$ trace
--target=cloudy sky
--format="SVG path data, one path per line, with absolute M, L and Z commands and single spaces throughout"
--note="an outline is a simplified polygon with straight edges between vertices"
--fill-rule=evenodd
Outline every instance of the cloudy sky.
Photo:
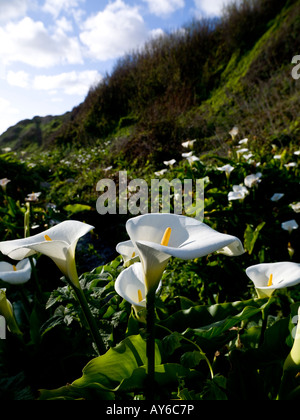
M 127 52 L 139 47 L 152 37 L 175 30 L 194 19 L 203 16 L 216 16 L 220 14 L 223 3 L 228 3 L 232 0 L 0 0 L 0 135 L 9 127 L 24 119 L 36 116 L 59 115 L 71 110 L 82 102 L 91 86 L 98 83 L 105 74 L 111 72 L 117 59 Z

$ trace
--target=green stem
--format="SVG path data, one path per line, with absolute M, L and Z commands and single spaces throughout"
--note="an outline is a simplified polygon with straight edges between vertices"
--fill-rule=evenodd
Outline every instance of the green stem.
M 148 293 L 147 298 L 147 345 L 146 349 L 147 359 L 147 374 L 146 397 L 147 400 L 154 400 L 155 390 L 155 292 L 153 293 Z
M 24 312 L 27 320 L 29 323 L 30 319 L 31 307 L 24 285 L 20 285 L 19 291 L 21 298 L 22 303 Z
M 81 306 L 83 313 L 91 334 L 94 342 L 96 345 L 99 355 L 106 353 L 106 347 L 103 341 L 98 328 L 94 317 L 91 312 L 87 301 L 83 292 L 81 288 L 76 287 L 72 282 L 68 282 L 72 287 Z
M 30 236 L 30 204 L 28 201 L 26 204 L 26 210 L 24 216 L 24 238 L 26 238 Z
M 259 347 L 261 347 L 264 341 L 265 332 L 267 328 L 268 314 L 268 310 L 264 310 L 266 309 L 262 310 L 262 325 L 260 337 L 259 342 Z
M 267 303 L 262 310 L 262 325 L 260 337 L 259 343 L 259 347 L 261 347 L 263 345 L 265 334 L 267 327 L 268 318 L 270 305 L 272 302 L 273 300 L 271 295 Z
M 39 301 L 42 302 L 43 297 L 43 293 L 41 287 L 37 274 L 36 267 L 34 263 L 32 255 L 31 257 L 30 255 L 29 259 L 32 271 L 32 275 L 34 279 L 37 289 L 37 296 Z

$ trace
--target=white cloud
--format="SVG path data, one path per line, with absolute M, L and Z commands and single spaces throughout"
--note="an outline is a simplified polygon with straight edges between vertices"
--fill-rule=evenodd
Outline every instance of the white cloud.
M 90 87 L 100 82 L 102 78 L 97 71 L 85 71 L 79 72 L 74 71 L 52 76 L 47 76 L 43 75 L 35 77 L 33 85 L 34 89 L 40 90 L 49 91 L 50 94 L 55 94 L 59 91 L 65 94 L 70 95 L 75 95 L 82 96 L 87 94 Z
M 85 0 L 46 0 L 44 5 L 43 8 L 44 11 L 50 13 L 55 18 L 56 18 L 63 12 L 70 14 L 75 14 L 78 12 L 79 4 L 83 2 L 85 2 Z
M 185 0 L 142 0 L 148 4 L 150 12 L 158 16 L 165 15 L 169 15 L 176 11 L 185 7 Z
M 197 12 L 200 16 L 207 15 L 216 16 L 220 16 L 222 12 L 224 5 L 227 5 L 233 2 L 233 0 L 194 0 L 197 11 Z
M 17 115 L 19 114 L 19 110 L 14 107 L 13 106 L 7 99 L 0 97 L 0 112 L 1 116 L 0 123 L 0 134 L 7 130 L 8 127 L 15 124 L 17 119 Z
M 60 64 L 75 64 L 82 63 L 81 48 L 77 38 L 68 37 L 60 28 L 50 35 L 45 27 L 43 22 L 37 22 L 27 17 L 16 23 L 9 22 L 6 26 L 0 28 L 0 54 L 2 63 L 6 65 L 16 62 L 23 63 L 34 67 L 41 68 L 49 67 Z
M 14 86 L 25 88 L 28 87 L 29 83 L 29 74 L 23 71 L 19 71 L 15 72 L 13 71 L 9 71 L 7 74 L 7 75 L 6 79 L 9 85 Z
M 154 39 L 162 37 L 166 35 L 166 34 L 162 29 L 158 28 L 159 29 L 155 29 L 151 31 L 150 32 L 149 39 Z
M 81 42 L 87 46 L 89 56 L 100 61 L 104 61 L 116 58 L 131 50 L 135 49 L 144 43 L 148 38 L 149 34 L 145 23 L 139 11 L 138 7 L 132 7 L 126 4 L 121 0 L 117 0 L 113 3 L 109 3 L 104 10 L 89 18 L 85 21 L 82 27 L 83 30 L 80 36 Z
M 29 5 L 29 0 L 0 0 L 0 11 L 1 9 L 0 18 L 0 22 L 6 22 L 9 20 L 19 18 L 25 16 Z
M 62 33 L 73 32 L 73 27 L 72 22 L 66 19 L 67 18 L 63 16 L 62 18 L 56 21 L 56 30 L 57 32 L 61 31 Z

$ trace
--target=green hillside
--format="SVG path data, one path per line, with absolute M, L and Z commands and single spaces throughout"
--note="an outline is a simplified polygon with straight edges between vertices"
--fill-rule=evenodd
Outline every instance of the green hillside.
M 251 136 L 255 138 L 259 147 L 276 142 L 280 145 L 299 142 L 299 84 L 291 78 L 292 57 L 300 52 L 300 1 L 253 0 L 229 7 L 220 20 L 206 20 L 194 22 L 174 33 L 149 42 L 142 51 L 130 54 L 120 60 L 111 75 L 107 76 L 96 88 L 91 89 L 85 101 L 66 116 L 25 121 L 10 129 L 0 137 L 0 145 L 11 146 L 15 150 L 32 148 L 33 143 L 40 148 L 58 147 L 63 150 L 70 146 L 92 145 L 99 141 L 111 140 L 110 148 L 114 156 L 121 156 L 130 162 L 136 158 L 140 161 L 178 156 L 181 140 L 187 138 L 197 138 L 196 150 L 201 153 L 212 150 L 223 152 L 227 150 L 230 130 L 234 125 L 239 127 L 241 136 Z

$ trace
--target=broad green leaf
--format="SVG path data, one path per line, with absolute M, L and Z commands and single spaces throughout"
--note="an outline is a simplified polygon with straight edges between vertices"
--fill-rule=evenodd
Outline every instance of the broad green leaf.
M 164 387 L 173 384 L 178 384 L 178 380 L 181 378 L 187 379 L 198 375 L 198 373 L 190 370 L 179 364 L 173 363 L 166 363 L 168 364 L 155 365 L 155 380 L 160 387 Z M 124 380 L 120 385 L 115 391 L 131 392 L 135 390 L 143 390 L 145 382 L 147 375 L 145 365 L 135 370 L 130 378 Z
M 95 386 L 92 388 L 87 387 L 83 388 L 77 387 L 69 384 L 65 386 L 57 389 L 51 390 L 47 390 L 45 389 L 39 390 L 39 396 L 38 400 L 99 400 L 115 400 L 115 395 L 113 392 L 104 390 L 99 386 Z
M 59 399 L 67 400 L 82 399 L 90 399 L 96 396 L 100 399 L 114 399 L 114 392 L 119 391 L 128 391 L 132 389 L 143 389 L 145 380 L 147 375 L 146 370 L 147 357 L 146 356 L 146 343 L 140 335 L 128 337 L 116 347 L 111 349 L 104 355 L 90 361 L 84 369 L 82 378 L 75 381 L 70 385 L 54 390 L 40 390 L 40 400 Z M 179 374 L 183 376 L 189 372 L 180 365 L 161 365 L 161 357 L 157 345 L 156 350 L 155 368 L 158 375 L 155 378 L 164 384 L 177 379 Z
M 205 355 L 199 351 L 195 351 L 191 352 L 187 352 L 183 354 L 180 361 L 181 361 L 182 365 L 188 368 L 193 368 L 197 366 L 200 362 L 200 361 L 205 359 Z
M 202 398 L 205 400 L 228 400 L 228 398 L 226 392 L 227 381 L 225 377 L 221 376 L 215 376 L 212 380 L 208 381 L 207 381 Z
M 165 320 L 160 321 L 160 324 L 172 331 L 184 332 L 187 328 L 195 329 L 205 327 L 210 328 L 213 323 L 226 320 L 229 316 L 230 318 L 239 314 L 247 307 L 257 308 L 259 312 L 267 301 L 267 299 L 253 299 L 245 301 L 239 301 L 231 303 L 217 304 L 210 306 L 195 306 L 185 310 L 181 310 L 175 313 Z
M 83 371 L 83 376 L 72 384 L 78 387 L 85 387 L 94 384 L 99 384 L 108 389 L 113 389 L 125 379 L 130 377 L 135 369 L 141 366 L 146 365 L 147 361 L 146 352 L 146 343 L 140 335 L 128 337 L 116 347 L 111 349 L 105 354 L 90 361 Z M 158 348 L 156 345 L 156 357 L 155 364 L 159 365 L 161 362 L 161 356 Z
M 215 338 L 219 336 L 226 331 L 230 330 L 232 328 L 243 321 L 251 318 L 255 315 L 261 311 L 261 308 L 249 307 L 245 307 L 242 312 L 236 315 L 227 317 L 224 320 L 218 321 L 212 324 L 193 330 L 196 335 L 206 339 L 211 339 Z

